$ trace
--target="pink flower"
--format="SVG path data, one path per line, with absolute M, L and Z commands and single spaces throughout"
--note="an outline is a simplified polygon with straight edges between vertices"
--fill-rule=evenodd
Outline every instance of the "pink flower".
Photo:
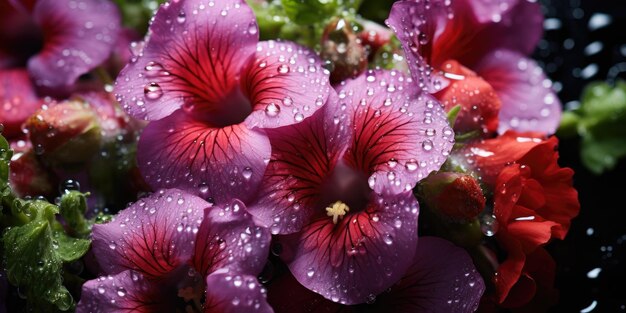
M 474 312 L 477 308 L 485 287 L 484 283 L 467 252 L 445 240 L 435 237 L 424 237 L 419 240 L 416 252 L 406 273 L 394 284 L 387 290 L 377 295 L 372 295 L 365 304 L 347 306 L 327 300 L 300 285 L 291 275 L 283 275 L 270 282 L 268 289 L 268 300 L 277 313 L 342 312 L 340 313 L 363 312 L 379 313 L 388 312 L 406 313 L 423 312 Z
M 534 49 L 542 34 L 542 24 L 543 18 L 538 4 L 522 0 L 507 0 L 503 2 L 497 2 L 462 0 L 454 1 L 450 7 L 446 5 L 446 1 L 439 0 L 430 2 L 402 1 L 395 3 L 387 22 L 395 31 L 403 45 L 412 75 L 421 86 L 432 91 L 438 91 L 454 81 L 466 79 L 461 75 L 433 72 L 433 69 L 446 71 L 442 66 L 447 60 L 455 60 L 474 71 L 494 88 L 502 103 L 499 115 L 500 122 L 497 132 L 502 133 L 509 129 L 520 131 L 534 130 L 553 134 L 560 120 L 561 108 L 559 101 L 551 87 L 551 83 L 537 64 L 527 57 Z
M 321 66 L 321 62 L 314 52 L 289 42 L 258 42 L 258 28 L 253 12 L 243 0 L 210 1 L 198 0 L 180 0 L 163 4 L 156 14 L 140 55 L 123 69 L 116 82 L 116 93 L 125 110 L 134 117 L 151 120 L 139 142 L 138 165 L 152 188 L 176 187 L 221 203 L 232 197 L 247 201 L 255 191 L 263 175 L 270 152 L 269 141 L 263 130 L 289 125 L 300 122 L 313 114 L 325 103 L 329 93 L 328 73 Z
M 6 68 L 27 67 L 29 73 L 37 86 L 56 88 L 73 84 L 79 76 L 86 73 L 107 59 L 112 50 L 112 44 L 116 41 L 120 25 L 120 17 L 117 7 L 109 0 L 85 0 L 81 1 L 59 0 L 37 0 L 33 1 L 7 0 L 0 2 L 0 69 Z
M 409 266 L 417 244 L 417 224 L 418 204 L 411 191 L 417 182 L 441 166 L 455 141 L 441 105 L 430 96 L 410 87 L 410 79 L 395 71 L 370 71 L 341 85 L 338 96 L 333 96 L 323 109 L 299 124 L 268 131 L 272 148 L 272 154 L 257 198 L 249 207 L 249 211 L 275 234 L 282 234 L 277 239 L 285 247 L 281 257 L 288 265 L 295 278 L 306 287 L 334 301 L 347 304 L 364 303 L 372 294 L 376 295 L 388 288 L 401 277 Z
M 202 309 L 206 312 L 232 312 L 256 309 L 260 312 L 273 312 L 265 300 L 264 290 L 257 281 L 255 275 L 260 272 L 267 259 L 270 236 L 266 229 L 254 225 L 243 204 L 236 200 L 225 206 L 216 207 L 197 197 L 178 190 L 160 190 L 149 197 L 139 200 L 118 214 L 113 222 L 93 226 L 93 251 L 105 276 L 89 281 L 83 285 L 82 297 L 76 312 L 134 312 L 154 311 L 173 312 L 177 310 Z M 205 302 L 201 303 L 204 294 Z

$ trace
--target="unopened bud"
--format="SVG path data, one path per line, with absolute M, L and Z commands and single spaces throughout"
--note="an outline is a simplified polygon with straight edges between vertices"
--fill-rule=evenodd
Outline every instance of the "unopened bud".
M 326 27 L 322 36 L 322 48 L 321 55 L 323 59 L 332 62 L 333 66 L 330 77 L 331 83 L 337 83 L 346 79 L 356 77 L 366 69 L 367 65 L 367 53 L 358 35 L 353 30 L 350 22 L 342 18 L 334 18 Z
M 26 121 L 25 127 L 28 131 L 29 137 L 37 154 L 45 155 L 56 165 L 72 165 L 84 163 L 92 157 L 99 149 L 102 135 L 97 115 L 89 105 L 83 101 L 72 100 L 62 102 L 47 109 L 38 111 Z
M 51 172 L 45 169 L 44 165 L 40 163 L 32 149 L 25 152 L 16 153 L 13 157 L 10 164 L 10 184 L 14 191 L 21 197 L 30 196 L 50 196 L 54 194 L 56 190 L 57 180 Z
M 465 174 L 450 172 L 445 172 L 432 175 L 425 179 L 421 184 L 421 193 L 429 208 L 445 220 L 464 223 L 474 220 L 484 209 L 486 200 L 479 184 L 472 176 Z

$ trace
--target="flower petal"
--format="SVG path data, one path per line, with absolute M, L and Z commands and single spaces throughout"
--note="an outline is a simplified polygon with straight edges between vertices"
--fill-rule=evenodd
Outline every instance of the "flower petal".
M 148 280 L 139 273 L 131 270 L 126 270 L 115 275 L 104 276 L 87 281 L 82 287 L 82 292 L 80 300 L 76 308 L 76 313 L 125 312 L 132 313 L 151 312 L 174 312 L 176 308 L 173 301 L 165 301 L 169 298 L 162 285 L 156 282 Z M 175 295 L 176 290 L 166 290 L 171 292 Z
M 206 277 L 207 290 L 206 292 L 205 313 L 242 313 L 249 312 L 272 313 L 273 311 L 266 300 L 266 290 L 257 280 L 255 276 L 240 274 L 226 270 L 221 270 Z
M 183 110 L 179 110 L 166 118 L 152 122 L 144 129 L 138 144 L 138 165 L 147 182 L 154 188 L 180 188 L 216 203 L 222 203 L 233 198 L 248 201 L 257 189 L 265 170 L 266 165 L 264 160 L 268 160 L 271 153 L 269 139 L 262 133 L 249 130 L 242 124 L 216 128 L 195 120 Z
M 108 58 L 117 39 L 121 21 L 118 9 L 111 1 L 99 0 L 87 0 L 79 2 L 67 0 L 38 0 L 33 9 L 33 17 L 44 33 L 44 45 L 42 51 L 30 59 L 28 63 L 28 68 L 37 85 L 49 87 L 58 87 L 70 85 L 81 75 L 96 67 Z
M 241 82 L 242 88 L 252 103 L 253 111 L 244 123 L 249 127 L 273 128 L 297 123 L 314 114 L 326 101 L 330 93 L 329 72 L 321 67 L 321 61 L 314 51 L 290 42 L 272 41 L 266 41 L 258 43 L 255 57 L 251 60 L 242 74 Z
M 22 134 L 21 127 L 22 123 L 36 111 L 37 111 L 42 104 L 42 101 L 38 99 L 27 72 L 22 69 L 13 69 L 11 70 L 0 70 L 0 124 L 4 125 L 3 136 L 11 138 Z
M 97 255 L 99 263 L 105 274 L 115 274 L 127 269 L 132 269 L 149 277 L 161 277 L 181 265 L 186 263 L 191 257 L 193 250 L 193 243 L 202 220 L 204 209 L 211 205 L 199 198 L 175 189 L 159 191 L 130 205 L 127 209 L 120 212 L 113 221 L 106 224 L 98 224 L 93 226 L 93 248 Z
M 485 59 L 490 52 L 499 49 L 508 49 L 528 56 L 535 48 L 542 35 L 543 29 L 543 15 L 538 4 L 530 1 L 516 0 L 509 8 L 497 7 L 493 1 L 460 0 L 452 2 L 452 12 L 455 16 L 446 22 L 444 28 L 435 40 L 432 55 L 432 66 L 438 67 L 450 58 L 458 61 L 474 70 L 477 63 Z M 504 0 L 508 3 L 512 0 Z M 498 0 L 498 6 L 502 2 Z
M 476 270 L 471 258 L 466 251 L 445 240 L 435 237 L 420 237 L 413 262 L 403 278 L 386 293 L 381 294 L 374 304 L 381 312 L 385 311 L 402 313 L 423 312 L 474 312 L 477 308 L 482 295 L 485 289 L 485 285 L 480 275 Z
M 454 133 L 448 124 L 446 115 L 440 103 L 428 94 L 416 95 L 409 82 L 402 74 L 394 71 L 369 71 L 364 75 L 348 82 L 340 88 L 339 96 L 346 104 L 354 122 L 354 136 L 344 159 L 353 167 L 370 176 L 368 181 L 371 188 L 377 192 L 388 186 L 396 192 L 412 189 L 418 181 L 427 176 L 431 171 L 438 170 L 446 159 L 454 143 Z
M 118 99 L 128 113 L 136 118 L 152 120 L 160 119 L 172 113 L 183 105 L 209 111 L 224 105 L 223 100 L 234 88 L 238 88 L 240 71 L 254 51 L 258 38 L 258 29 L 253 12 L 244 1 L 232 0 L 208 1 L 200 0 L 188 0 L 186 1 L 170 1 L 159 8 L 150 27 L 144 48 L 135 61 L 128 64 L 121 72 L 116 82 L 116 94 Z
M 561 105 L 558 97 L 552 89 L 552 83 L 545 75 L 541 68 L 532 60 L 525 57 L 518 53 L 508 50 L 497 50 L 482 59 L 476 69 L 479 75 L 485 79 L 495 90 L 501 100 L 502 104 L 499 116 L 500 121 L 498 130 L 501 134 L 510 129 L 521 131 L 535 131 L 553 134 L 559 125 L 561 114 Z
M 267 261 L 269 243 L 271 239 L 268 229 L 255 225 L 250 215 L 245 212 L 246 208 L 244 204 L 236 199 L 224 207 L 215 207 L 205 210 L 205 216 L 197 237 L 192 264 L 197 271 L 204 277 L 220 268 L 227 267 L 242 273 L 259 274 Z
M 336 224 L 329 217 L 322 217 L 308 225 L 300 233 L 281 237 L 280 242 L 286 247 L 281 256 L 288 265 L 292 273 L 301 284 L 330 300 L 344 304 L 354 304 L 367 302 L 373 295 L 381 293 L 400 279 L 410 265 L 417 245 L 417 218 L 419 205 L 410 191 L 395 195 L 375 195 L 366 210 L 347 215 Z
M 395 33 L 402 45 L 409 68 L 414 81 L 420 89 L 432 92 L 436 92 L 447 84 L 446 80 L 433 74 L 433 64 L 431 61 L 435 36 L 445 24 L 448 12 L 447 4 L 439 0 L 426 2 L 414 1 L 399 1 L 394 3 L 386 23 Z
M 272 147 L 272 156 L 265 172 L 258 195 L 248 209 L 260 222 L 271 229 L 272 233 L 288 234 L 296 232 L 309 222 L 311 217 L 322 208 L 317 207 L 323 182 L 335 167 L 349 139 L 350 123 L 349 116 L 340 111 L 336 95 L 333 91 L 326 105 L 312 116 L 298 124 L 277 129 L 267 129 Z

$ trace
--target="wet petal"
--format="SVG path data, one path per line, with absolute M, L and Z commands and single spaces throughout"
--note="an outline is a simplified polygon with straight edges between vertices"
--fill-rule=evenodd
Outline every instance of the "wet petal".
M 339 93 L 340 101 L 345 101 L 347 114 L 351 114 L 355 125 L 351 143 L 344 159 L 353 167 L 370 176 L 368 182 L 372 189 L 379 192 L 387 185 L 396 191 L 411 190 L 417 182 L 428 175 L 431 171 L 438 170 L 446 159 L 454 143 L 454 133 L 448 124 L 446 115 L 440 103 L 428 94 L 417 95 L 405 76 L 396 71 L 370 71 L 364 75 L 343 85 Z
M 157 283 L 146 279 L 141 273 L 130 270 L 127 270 L 115 275 L 104 276 L 87 281 L 83 286 L 80 300 L 76 308 L 76 313 L 123 312 L 133 313 L 144 312 L 174 312 L 176 309 L 174 301 L 166 301 L 172 298 L 175 294 L 168 296 L 163 289 L 163 285 Z M 173 289 L 168 291 L 175 292 Z
M 205 0 L 170 1 L 159 8 L 150 27 L 144 48 L 135 61 L 127 65 L 120 74 L 116 82 L 116 95 L 126 111 L 136 118 L 155 120 L 165 117 L 184 105 L 207 114 L 230 104 L 223 101 L 234 89 L 238 89 L 239 77 L 242 68 L 254 51 L 258 38 L 257 25 L 252 11 L 245 2 L 233 0 L 209 1 Z
M 410 265 L 417 245 L 417 227 L 418 203 L 410 191 L 396 195 L 375 195 L 365 210 L 347 215 L 336 224 L 329 217 L 323 217 L 306 226 L 301 233 L 281 237 L 280 241 L 285 246 L 285 250 L 281 255 L 298 281 L 307 288 L 320 294 L 328 299 L 345 304 L 363 303 L 385 290 L 399 280 Z
M 335 166 L 349 139 L 350 123 L 349 116 L 339 109 L 337 98 L 333 91 L 329 102 L 311 117 L 298 124 L 278 129 L 271 129 L 267 131 L 272 147 L 272 155 L 263 178 L 258 196 L 248 209 L 263 224 L 270 228 L 272 233 L 289 234 L 300 230 L 320 208 L 317 202 L 320 196 L 321 186 Z
M 206 277 L 206 282 L 207 286 L 205 308 L 204 312 L 209 313 L 246 313 L 250 312 L 269 313 L 274 312 L 266 300 L 266 290 L 257 280 L 255 276 L 240 274 L 226 270 L 221 270 Z
M 420 312 L 474 312 L 477 308 L 481 297 L 485 289 L 484 283 L 480 275 L 476 270 L 471 258 L 466 251 L 445 240 L 435 237 L 421 237 L 417 247 L 417 251 L 410 267 L 401 280 L 387 293 L 382 294 L 373 305 L 381 308 L 380 312 L 389 311 L 405 313 Z
M 508 49 L 528 56 L 535 48 L 542 35 L 543 29 L 543 17 L 539 4 L 528 1 L 516 1 L 506 0 L 500 3 L 508 3 L 509 6 L 496 7 L 494 1 L 484 0 L 477 1 L 473 0 L 452 1 L 452 12 L 454 17 L 446 21 L 444 28 L 436 38 L 433 49 L 431 65 L 438 67 L 449 59 L 454 59 L 475 70 L 475 65 L 492 51 L 498 49 Z
M 148 197 L 140 199 L 118 214 L 113 221 L 106 224 L 93 225 L 93 249 L 98 257 L 98 261 L 105 274 L 111 274 L 118 273 L 126 269 L 132 269 L 149 277 L 161 277 L 189 260 L 193 251 L 193 242 L 202 221 L 204 209 L 211 205 L 199 198 L 175 189 L 157 191 Z
M 211 127 L 202 122 L 195 120 L 182 110 L 178 110 L 170 116 L 160 120 L 151 122 L 144 130 L 138 144 L 138 165 L 147 182 L 154 188 L 180 188 L 214 202 L 220 203 L 236 198 L 245 201 L 250 199 L 261 181 L 266 165 L 264 161 L 269 159 L 271 151 L 269 140 L 263 133 L 249 130 L 242 124 L 217 128 Z
M 551 134 L 555 132 L 560 122 L 561 110 L 561 104 L 558 97 L 552 88 L 552 83 L 545 75 L 542 69 L 532 60 L 512 51 L 504 50 L 497 50 L 484 58 L 477 67 L 478 74 L 491 84 L 500 97 L 502 104 L 499 116 L 500 120 L 498 130 L 501 134 L 510 129 L 518 131 L 536 131 Z
M 38 110 L 42 103 L 38 98 L 36 94 L 27 72 L 21 69 L 13 69 L 11 70 L 0 70 L 0 124 L 4 125 L 3 136 L 8 137 L 14 137 L 22 134 L 21 127 L 22 123 L 36 111 Z
M 246 120 L 247 127 L 273 128 L 297 123 L 314 114 L 326 101 L 330 92 L 329 72 L 321 67 L 321 61 L 314 51 L 290 42 L 265 41 L 258 44 L 255 57 L 251 59 L 242 75 L 242 88 L 252 103 L 253 111 Z
M 444 1 L 436 0 L 431 2 L 409 1 L 399 1 L 394 4 L 386 23 L 395 33 L 402 45 L 412 77 L 419 88 L 433 92 L 437 91 L 446 86 L 446 80 L 433 73 L 433 64 L 431 61 L 435 36 L 444 24 L 448 14 L 448 5 Z
M 39 0 L 35 5 L 32 13 L 34 19 L 43 31 L 44 43 L 42 51 L 29 60 L 28 68 L 37 85 L 49 87 L 59 87 L 72 84 L 81 75 L 96 67 L 109 57 L 117 38 L 120 27 L 120 15 L 117 8 L 111 1 L 97 0 L 86 0 L 78 2 L 67 0 Z
M 198 233 L 192 264 L 197 271 L 204 277 L 220 268 L 229 268 L 243 273 L 258 274 L 266 263 L 269 251 L 270 233 L 266 228 L 255 225 L 250 215 L 246 213 L 246 206 L 238 200 L 233 200 L 230 204 L 206 210 L 205 217 Z

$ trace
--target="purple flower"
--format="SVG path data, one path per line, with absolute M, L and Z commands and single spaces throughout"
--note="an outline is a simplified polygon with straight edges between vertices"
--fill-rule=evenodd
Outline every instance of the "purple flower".
M 417 182 L 442 165 L 455 140 L 442 108 L 431 96 L 410 88 L 410 79 L 395 71 L 370 71 L 341 85 L 338 96 L 332 96 L 327 104 L 310 118 L 299 124 L 268 131 L 272 148 L 272 154 L 256 201 L 249 205 L 249 211 L 275 234 L 281 234 L 278 239 L 284 250 L 281 256 L 297 280 L 306 287 L 334 301 L 350 304 L 365 302 L 371 294 L 377 294 L 388 288 L 402 276 L 410 264 L 417 242 L 417 226 L 418 204 L 411 191 Z
M 467 252 L 445 240 L 435 237 L 422 237 L 419 241 L 415 255 L 410 260 L 410 266 L 398 281 L 387 290 L 379 294 L 374 294 L 369 297 L 367 304 L 348 306 L 329 301 L 303 287 L 290 275 L 283 275 L 271 282 L 268 288 L 268 300 L 277 313 L 309 313 L 313 312 L 336 313 L 368 312 L 372 313 L 385 312 L 410 313 L 419 312 L 455 312 L 462 313 L 475 311 L 485 288 L 484 282 L 476 270 L 472 261 Z
M 258 42 L 258 28 L 253 12 L 243 0 L 210 1 L 206 0 L 180 0 L 163 4 L 154 17 L 143 49 L 138 57 L 124 68 L 116 82 L 116 93 L 125 110 L 134 117 L 152 121 L 145 130 L 139 142 L 138 164 L 148 183 L 154 188 L 176 187 L 220 203 L 233 197 L 248 201 L 260 182 L 270 155 L 269 141 L 263 130 L 297 123 L 312 115 L 326 102 L 330 89 L 327 72 L 321 66 L 321 62 L 314 52 L 289 42 Z
M 172 189 L 159 191 L 148 197 L 139 200 L 118 214 L 113 222 L 93 226 L 93 250 L 104 276 L 84 283 L 82 296 L 76 312 L 117 312 L 156 311 L 173 312 L 177 309 L 191 309 L 209 312 L 247 312 L 254 308 L 261 312 L 272 312 L 265 300 L 265 292 L 254 277 L 266 263 L 270 236 L 266 229 L 254 225 L 243 204 L 235 200 L 225 206 L 214 206 L 199 198 L 179 190 Z M 204 295 L 206 300 L 201 304 Z
M 499 117 L 500 121 L 498 131 L 500 135 L 509 129 L 520 131 L 540 131 L 554 134 L 560 120 L 561 106 L 550 81 L 536 63 L 527 57 L 534 49 L 542 34 L 543 17 L 538 4 L 521 0 L 508 0 L 501 2 L 466 0 L 453 1 L 451 6 L 446 6 L 445 1 L 439 0 L 425 5 L 425 2 L 403 1 L 395 3 L 387 22 L 394 30 L 402 43 L 414 80 L 431 91 L 442 90 L 450 80 L 464 80 L 462 76 L 436 72 L 433 75 L 433 69 L 446 71 L 442 66 L 447 60 L 455 60 L 473 70 L 493 87 L 502 102 Z
M 107 59 L 112 49 L 112 45 L 116 40 L 120 26 L 120 17 L 117 7 L 108 0 L 85 0 L 81 1 L 59 0 L 37 0 L 33 1 L 7 0 L 0 2 L 0 68 L 26 67 L 37 86 L 54 88 L 67 86 L 73 84 L 79 76 L 91 70 Z

